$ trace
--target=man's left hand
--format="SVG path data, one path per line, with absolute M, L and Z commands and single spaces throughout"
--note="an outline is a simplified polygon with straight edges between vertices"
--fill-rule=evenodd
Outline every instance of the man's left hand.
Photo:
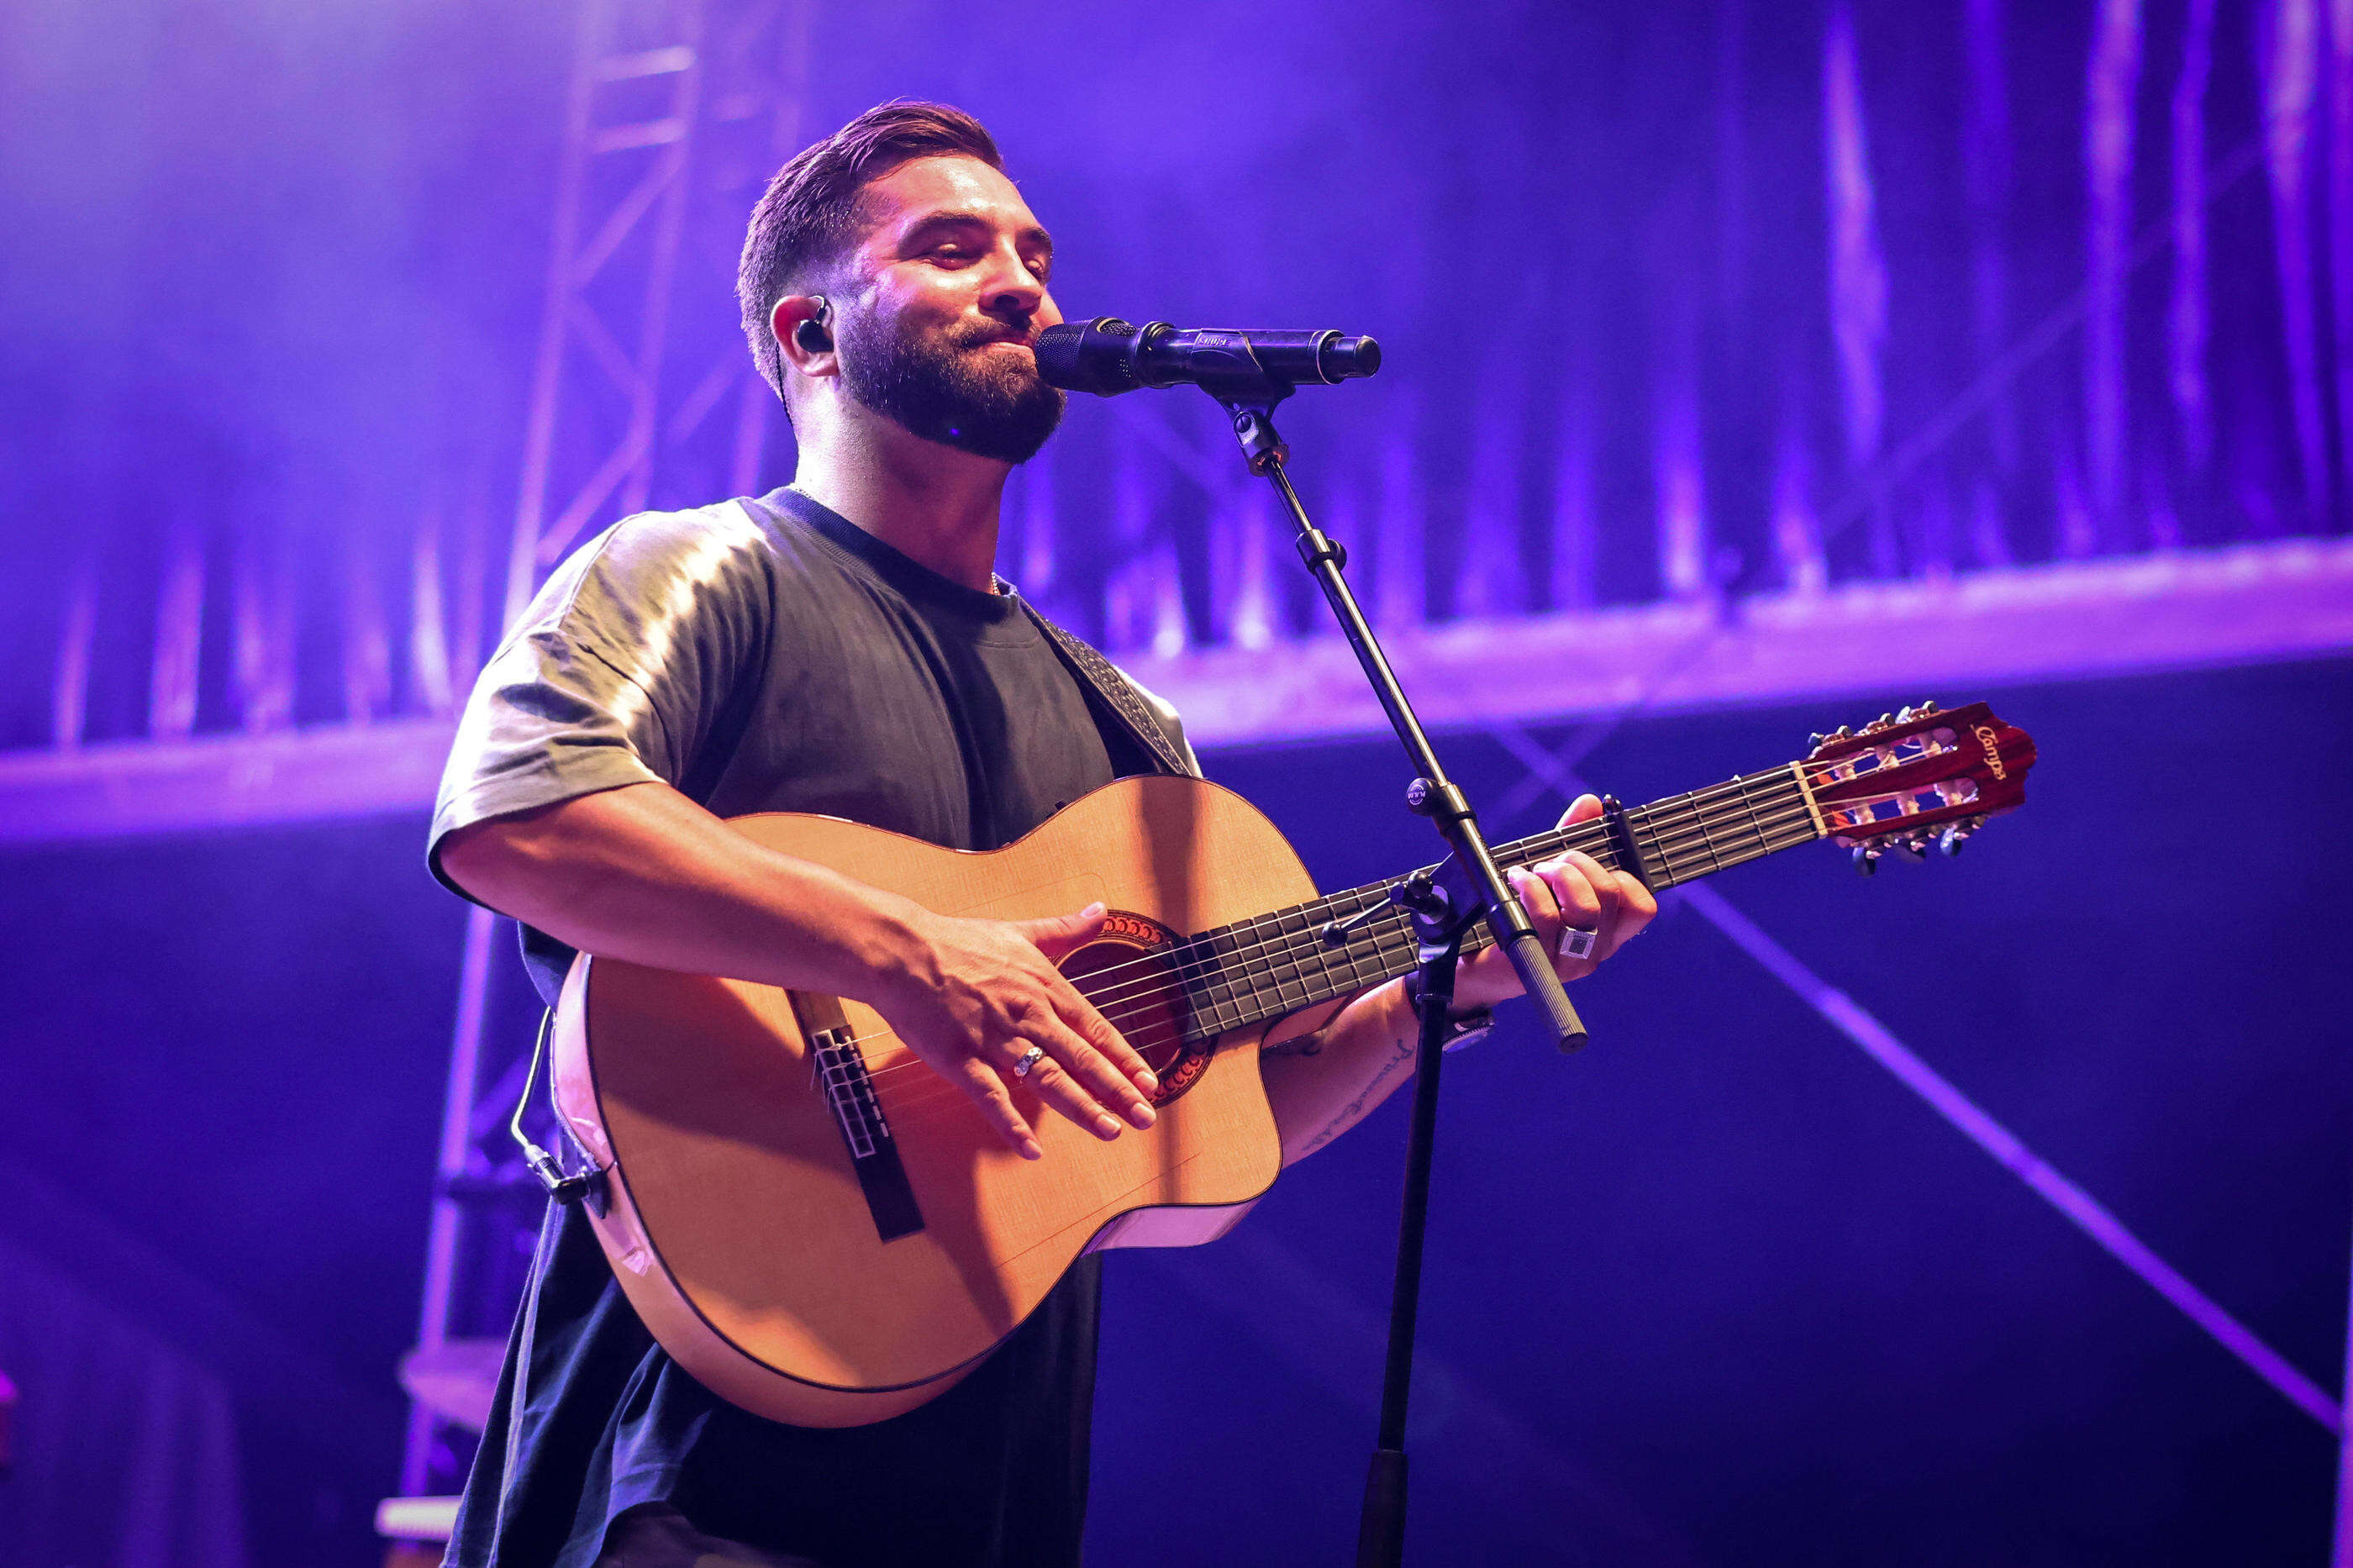
M 1555 969 L 1564 982 L 1582 978 L 1647 926 L 1657 913 L 1657 903 L 1650 889 L 1630 872 L 1608 870 L 1583 851 L 1570 851 L 1509 874 L 1548 951 L 1555 952 Z M 1489 1005 L 1521 994 L 1522 987 L 1507 955 L 1491 947 L 1463 961 L 1455 988 L 1458 1005 Z M 1595 933 L 1588 958 L 1558 957 L 1560 935 L 1565 925 Z M 1603 813 L 1600 799 L 1588 794 L 1578 798 L 1560 820 L 1563 827 L 1596 819 Z

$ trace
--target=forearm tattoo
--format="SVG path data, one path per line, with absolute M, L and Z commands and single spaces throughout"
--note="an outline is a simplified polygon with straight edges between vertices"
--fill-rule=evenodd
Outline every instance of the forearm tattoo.
M 1368 1108 L 1386 1097 L 1392 1080 L 1402 1073 L 1411 1073 L 1418 1053 L 1418 1034 L 1409 1031 L 1400 1035 L 1395 1028 L 1381 1030 L 1389 1052 L 1376 1074 L 1361 1087 L 1350 1102 L 1328 1119 L 1290 1158 L 1296 1159 L 1316 1152 L 1362 1120 Z M 1327 1029 L 1307 1038 L 1320 1051 L 1324 1032 L 1341 1022 L 1337 1017 Z
M 1414 1062 L 1414 1054 L 1394 1055 L 1385 1063 L 1377 1075 L 1363 1087 L 1352 1101 L 1331 1119 L 1299 1149 L 1296 1158 L 1302 1158 L 1319 1150 L 1360 1120 L 1368 1105 L 1384 1096 L 1386 1084 L 1399 1072 L 1409 1069 Z

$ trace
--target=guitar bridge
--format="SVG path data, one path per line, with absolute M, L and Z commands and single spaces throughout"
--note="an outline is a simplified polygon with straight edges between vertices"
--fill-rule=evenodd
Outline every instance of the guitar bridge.
M 864 1059 L 837 998 L 792 993 L 791 1000 L 807 1044 L 814 1088 L 822 1097 L 840 1134 L 881 1240 L 887 1241 L 923 1230 L 923 1221 Z
M 876 1158 L 881 1142 L 891 1137 L 862 1058 L 846 1028 L 823 1030 L 810 1037 L 813 1085 L 825 1096 L 854 1161 Z

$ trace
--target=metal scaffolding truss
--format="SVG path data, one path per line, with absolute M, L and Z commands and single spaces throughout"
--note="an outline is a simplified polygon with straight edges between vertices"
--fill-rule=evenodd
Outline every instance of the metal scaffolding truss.
M 802 112 L 807 0 L 716 5 L 706 0 L 591 0 L 584 6 L 567 111 L 549 276 L 530 402 L 522 480 L 506 574 L 506 613 L 512 621 L 544 574 L 595 521 L 644 510 L 660 488 L 673 494 L 744 493 L 752 489 L 775 398 L 753 372 L 732 310 L 725 263 L 737 253 L 746 215 L 776 164 L 792 150 Z
M 727 300 L 745 217 L 775 168 L 796 146 L 802 110 L 810 0 L 587 0 L 581 11 L 561 155 L 550 264 L 504 585 L 505 617 L 512 626 L 549 568 L 594 524 L 674 498 L 753 489 L 775 397 L 756 375 Z M 538 1189 L 508 1140 L 505 1122 L 528 1071 L 530 998 L 492 957 L 510 924 L 478 908 L 467 922 L 417 1345 L 402 1368 L 413 1402 L 401 1479 L 403 1499 L 386 1504 L 387 1527 L 426 1535 L 446 1524 L 447 1499 L 420 1511 L 412 1500 L 455 1487 L 487 1405 L 505 1327 L 522 1283 Z

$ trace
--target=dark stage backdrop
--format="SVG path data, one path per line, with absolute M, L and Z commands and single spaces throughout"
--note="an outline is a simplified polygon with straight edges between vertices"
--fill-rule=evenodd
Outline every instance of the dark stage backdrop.
M 817 1 L 808 56 L 807 135 L 893 95 L 944 97 L 983 116 L 1059 243 L 1057 297 L 1078 314 L 1333 325 L 1379 335 L 1388 361 L 1377 381 L 1287 405 L 1312 498 L 1350 542 L 1377 606 L 1412 619 L 1782 585 L 1818 525 L 1831 582 L 2343 529 L 2343 511 L 2311 505 L 2337 382 L 2330 317 L 2282 319 L 2282 300 L 2341 297 L 2311 245 L 2274 255 L 2275 233 L 2326 233 L 2327 118 L 2295 107 L 2321 46 L 2271 52 L 2263 5 L 2221 5 L 2201 55 L 2187 0 L 2126 8 L 1975 0 L 1654 0 L 1644 5 L 1481 0 L 986 7 L 944 0 Z M 0 748 L 45 742 L 76 583 L 97 595 L 84 739 L 149 732 L 160 579 L 177 562 L 207 583 L 189 721 L 200 731 L 431 710 L 483 653 L 508 525 L 517 500 L 577 0 L 13 1 L 0 17 Z M 1304 620 L 1311 595 L 1245 604 L 1255 511 L 1225 499 L 1232 465 L 1212 406 L 1191 397 L 1082 406 L 1022 486 L 1011 576 L 1084 630 L 1143 642 L 1171 549 L 1197 644 Z M 2178 88 L 2194 58 L 2211 68 L 2194 129 L 2217 170 L 2195 267 L 2160 248 L 2095 321 L 2113 362 L 2063 332 L 1862 515 L 1859 469 L 1945 419 L 1991 365 L 2082 294 L 2094 254 L 2172 220 Z M 735 222 L 689 245 L 668 330 L 687 384 L 733 342 Z M 719 487 L 691 460 L 657 475 L 657 501 L 700 505 Z M 2113 211 L 2093 201 L 2087 147 L 2118 139 Z M 1849 54 L 1857 89 L 1842 118 L 1826 107 Z M 775 420 L 765 474 L 789 473 L 789 438 Z
M 2334 1444 L 1686 910 L 1579 989 L 1595 1046 L 1562 1060 L 1515 1020 L 1450 1070 L 1416 1420 L 1413 1537 L 1421 1562 L 1769 1564 L 2311 1563 L 2326 1550 Z M 461 913 L 420 868 L 421 822 L 405 819 L 27 851 L 0 860 L 0 938 L 11 1005 L 0 1037 L 0 1149 L 33 1206 L 0 1213 L 0 1239 L 229 1387 L 257 1568 L 369 1562 L 366 1514 L 397 1468 L 393 1363 L 412 1333 Z M 1996 824 L 1959 859 L 1857 880 L 1827 847 L 1728 873 L 1716 886 L 2325 1386 L 2336 1387 L 2343 1343 L 2348 1227 L 2344 784 L 2353 762 L 2353 665 L 2338 662 L 2000 691 L 1996 709 L 2042 744 L 2026 812 Z M 1113 1565 L 1345 1561 L 1371 1419 L 1404 1120 L 1402 1100 L 1285 1181 L 1238 1234 L 1210 1249 L 1113 1258 L 1099 1423 L 1093 1561 Z M 1421 856 L 1420 830 L 1392 805 L 1403 769 L 1371 744 L 1216 755 L 1212 773 L 1265 804 L 1326 885 L 1372 879 Z M 1903 691 L 1869 703 L 1630 721 L 1588 759 L 1588 773 L 1632 801 L 1789 758 L 1807 732 L 1928 694 Z M 1493 741 L 1462 736 L 1446 747 L 1466 783 L 1493 799 L 1518 776 Z M 0 1483 L 0 1560 L 51 1568 L 7 1550 L 47 1500 Z

